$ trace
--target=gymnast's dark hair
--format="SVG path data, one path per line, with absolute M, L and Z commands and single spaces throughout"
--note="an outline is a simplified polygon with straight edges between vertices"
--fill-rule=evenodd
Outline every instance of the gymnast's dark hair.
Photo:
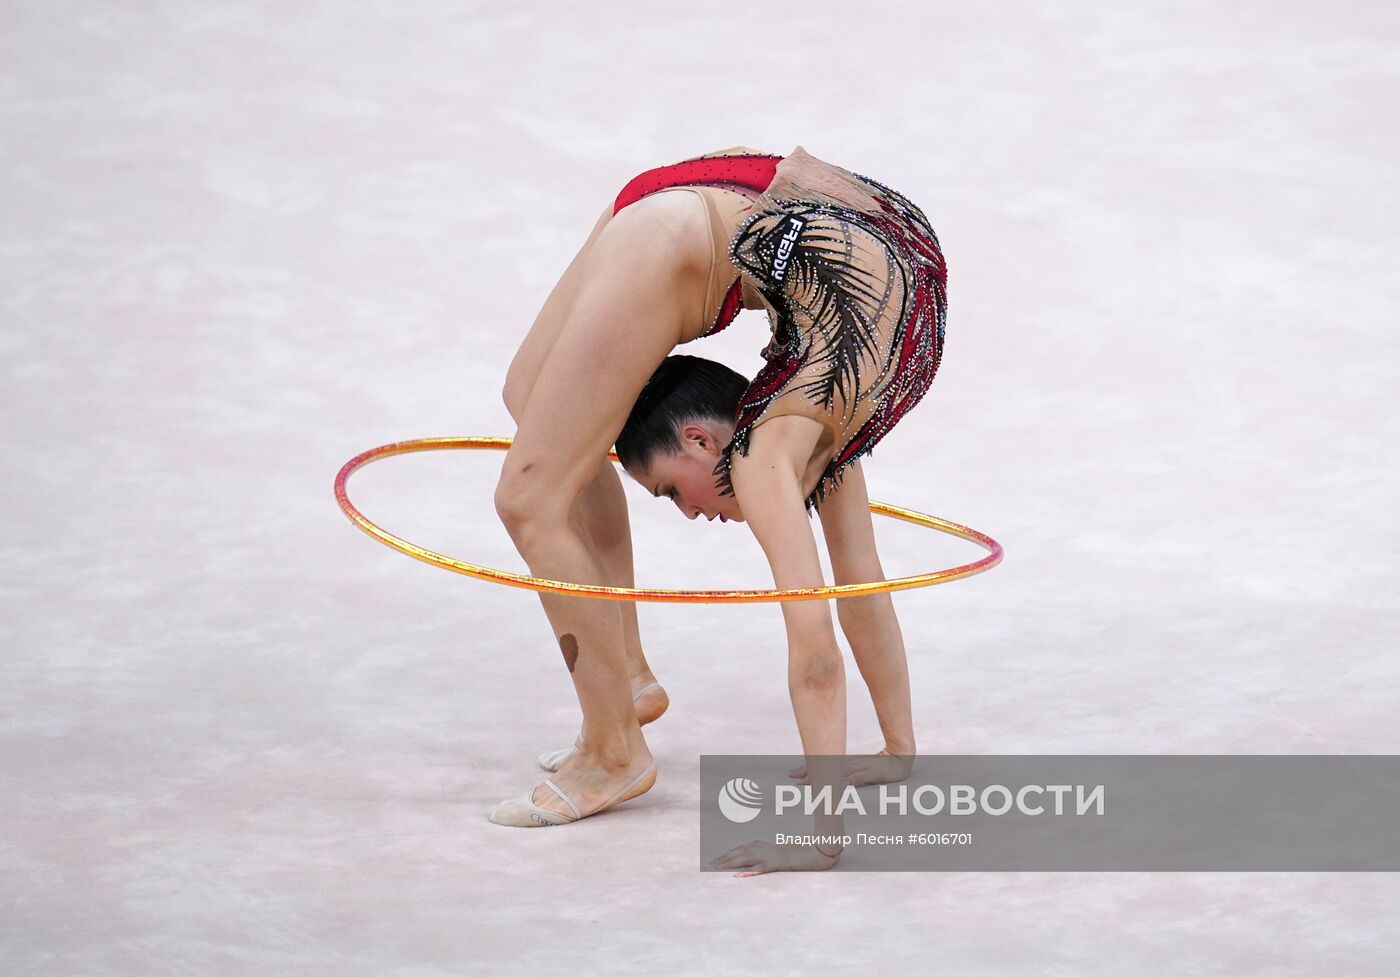
M 750 382 L 742 375 L 720 363 L 691 355 L 671 355 L 664 360 L 643 387 L 616 441 L 615 447 L 621 464 L 630 471 L 645 470 L 658 454 L 676 455 L 683 447 L 678 431 L 686 423 L 700 419 L 735 422 L 739 403 Z

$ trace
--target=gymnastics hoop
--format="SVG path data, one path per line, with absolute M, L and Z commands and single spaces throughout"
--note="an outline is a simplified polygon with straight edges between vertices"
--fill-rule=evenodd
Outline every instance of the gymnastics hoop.
M 890 504 L 869 500 L 870 511 L 962 538 L 985 548 L 989 554 L 978 561 L 957 567 L 881 581 L 813 588 L 742 590 L 682 590 L 639 588 L 620 588 L 556 581 L 467 563 L 427 550 L 388 532 L 361 514 L 349 499 L 345 488 L 349 476 L 369 462 L 404 453 L 449 449 L 509 449 L 513 439 L 473 436 L 426 438 L 390 443 L 365 451 L 344 464 L 335 479 L 334 490 L 341 509 L 356 526 L 379 541 L 422 562 L 498 584 L 567 595 L 618 600 L 694 603 L 741 603 L 842 598 L 936 585 L 981 573 L 1000 563 L 1004 550 L 993 538 L 960 524 Z M 608 458 L 617 461 L 616 451 L 608 451 Z

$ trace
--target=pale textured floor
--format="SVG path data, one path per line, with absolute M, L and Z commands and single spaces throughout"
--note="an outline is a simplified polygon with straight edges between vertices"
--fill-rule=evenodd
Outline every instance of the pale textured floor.
M 772 876 L 746 881 L 697 872 L 697 754 L 795 751 L 777 607 L 643 607 L 644 639 L 675 706 L 650 738 L 663 767 L 656 790 L 616 813 L 559 832 L 515 832 L 487 824 L 484 809 L 536 781 L 533 755 L 572 736 L 577 709 L 536 596 L 443 573 L 377 545 L 343 519 L 330 490 L 338 466 L 371 445 L 429 435 L 512 433 L 498 392 L 513 349 L 603 204 L 640 169 L 740 142 L 782 153 L 796 145 L 909 193 L 934 219 L 952 270 L 947 358 L 931 395 L 868 463 L 873 495 L 964 521 L 1003 540 L 1007 561 L 989 575 L 896 598 L 913 661 L 921 747 L 936 752 L 1397 752 L 1397 437 L 1400 12 L 1389 3 L 801 4 L 777 20 L 745 6 L 605 5 L 35 3 L 0 3 L 0 410 L 5 450 L 0 489 L 0 971 L 13 975 L 663 973 L 1205 974 L 1388 974 L 1395 965 L 1400 879 L 1380 874 L 1024 874 Z M 490 505 L 499 454 L 394 458 L 351 481 L 356 502 L 387 526 L 437 550 L 523 570 Z M 632 486 L 639 578 L 650 585 L 768 584 L 760 550 L 742 527 L 688 523 Z M 896 574 L 976 556 L 973 547 L 881 523 L 886 569 Z M 685 349 L 754 371 L 767 321 L 751 312 L 721 336 Z M 853 695 L 853 746 L 873 744 L 870 707 Z

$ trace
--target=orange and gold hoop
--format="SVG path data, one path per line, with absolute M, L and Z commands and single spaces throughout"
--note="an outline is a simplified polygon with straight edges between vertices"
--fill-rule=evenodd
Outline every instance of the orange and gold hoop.
M 339 505 L 352 522 L 375 539 L 418 560 L 462 574 L 497 583 L 539 591 L 594 598 L 639 601 L 699 603 L 728 603 L 786 601 L 851 597 L 940 584 L 984 572 L 1000 562 L 1003 552 L 999 542 L 975 530 L 937 517 L 873 500 L 869 504 L 871 511 L 965 539 L 987 549 L 988 555 L 971 564 L 887 580 L 815 588 L 742 590 L 681 590 L 638 588 L 620 588 L 556 581 L 462 562 L 421 548 L 384 530 L 360 513 L 347 497 L 346 482 L 351 474 L 366 464 L 390 456 L 412 452 L 451 449 L 508 449 L 513 441 L 508 438 L 484 437 L 442 437 L 417 439 L 386 444 L 361 453 L 346 463 L 336 477 L 334 488 Z M 609 451 L 609 457 L 616 462 L 616 452 Z

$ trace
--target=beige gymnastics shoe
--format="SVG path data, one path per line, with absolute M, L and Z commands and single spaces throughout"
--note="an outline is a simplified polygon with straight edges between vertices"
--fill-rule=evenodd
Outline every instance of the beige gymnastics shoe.
M 533 802 L 534 787 L 514 799 L 501 802 L 486 815 L 492 823 L 505 826 L 532 827 L 553 826 L 567 824 L 600 813 L 646 792 L 655 784 L 656 770 L 654 761 L 599 806 L 584 814 L 570 797 L 549 778 L 542 782 L 564 801 L 572 814 L 563 814 L 542 808 Z

